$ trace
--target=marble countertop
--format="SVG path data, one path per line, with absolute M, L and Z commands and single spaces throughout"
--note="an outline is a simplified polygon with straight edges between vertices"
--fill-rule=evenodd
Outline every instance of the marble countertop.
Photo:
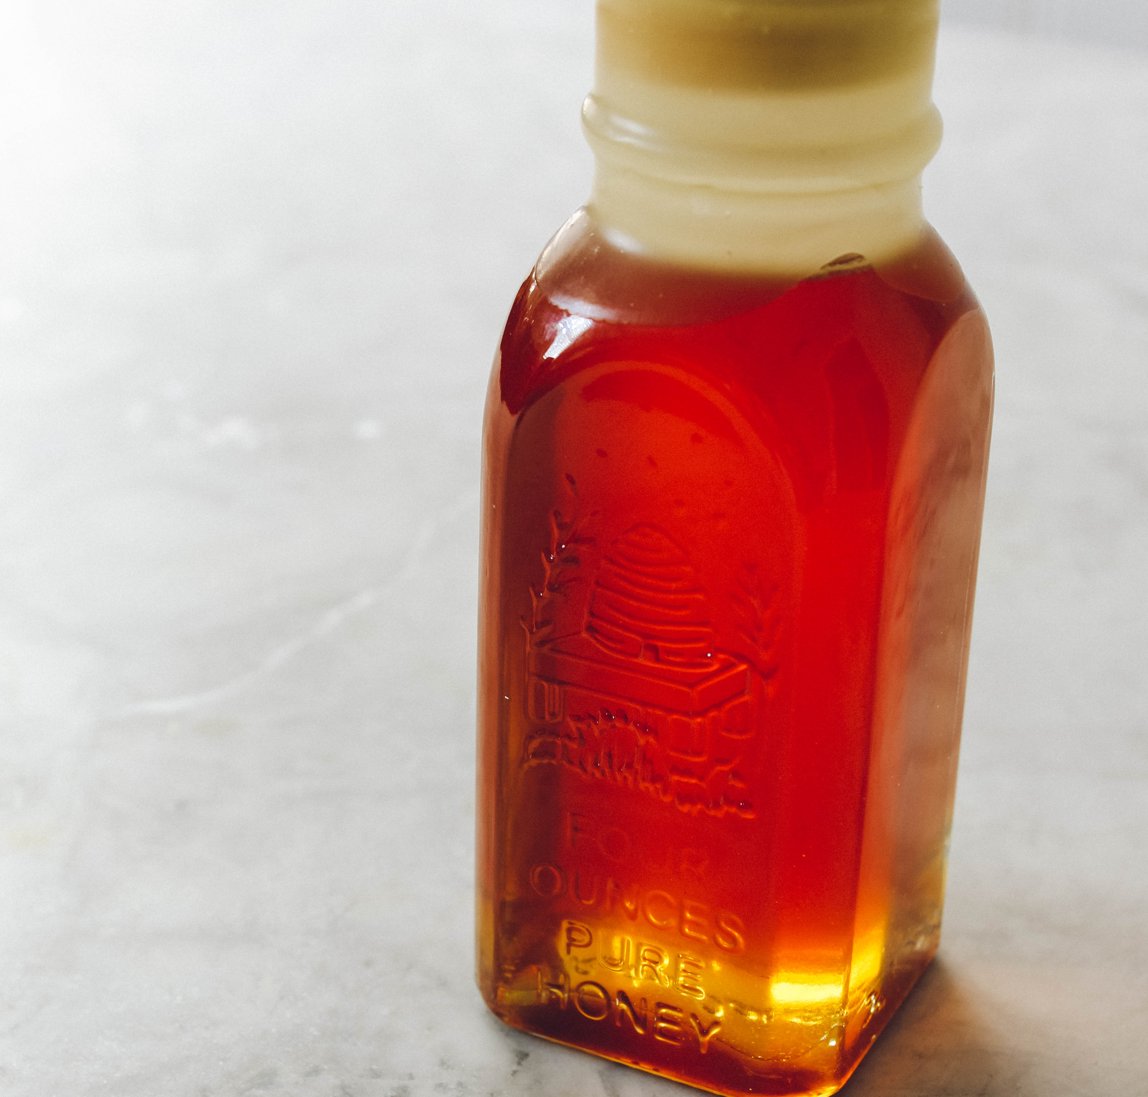
M 363 1 L 91 5 L 51 0 L 6 11 L 0 41 L 0 1086 L 5 1097 L 488 1097 L 658 1097 L 685 1089 L 504 1031 L 482 1008 L 471 979 L 473 680 L 479 415 L 490 356 L 514 291 L 546 237 L 585 196 L 591 163 L 577 126 L 591 59 L 590 5 L 439 0 L 404 6 Z M 947 29 L 936 90 L 949 135 L 926 180 L 929 212 L 962 260 L 996 327 L 999 397 L 943 955 L 849 1087 L 850 1097 L 1094 1097 L 1141 1092 L 1148 1069 L 1148 704 L 1145 699 L 1148 590 L 1148 55 Z

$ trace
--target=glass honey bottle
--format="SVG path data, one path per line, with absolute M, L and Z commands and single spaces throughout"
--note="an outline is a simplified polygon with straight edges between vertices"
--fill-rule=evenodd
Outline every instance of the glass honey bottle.
M 583 116 L 597 165 L 591 199 L 550 242 L 514 302 L 492 373 L 485 420 L 479 689 L 478 981 L 489 1008 L 510 1025 L 721 1094 L 831 1094 L 843 1084 L 937 950 L 985 480 L 993 385 L 988 326 L 955 260 L 923 218 L 919 175 L 940 141 L 931 88 L 937 17 L 936 0 L 598 0 L 597 76 Z

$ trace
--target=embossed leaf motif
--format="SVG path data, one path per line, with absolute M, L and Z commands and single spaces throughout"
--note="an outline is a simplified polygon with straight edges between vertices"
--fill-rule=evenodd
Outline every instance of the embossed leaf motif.
M 579 572 L 582 562 L 580 551 L 594 540 L 584 533 L 584 524 L 576 519 L 566 519 L 559 510 L 554 510 L 549 517 L 549 534 L 547 548 L 540 554 L 541 566 L 541 582 L 530 588 L 531 609 L 529 621 L 523 621 L 528 634 L 536 641 L 545 640 L 552 632 L 555 625 L 554 611 L 559 600 L 568 596 L 570 589 L 582 581 Z
M 767 684 L 774 678 L 777 670 L 781 628 L 781 616 L 778 606 L 778 587 L 776 583 L 765 583 L 756 564 L 743 564 L 733 599 L 733 606 L 739 623 L 739 634 L 745 643 L 745 650 L 741 653 Z

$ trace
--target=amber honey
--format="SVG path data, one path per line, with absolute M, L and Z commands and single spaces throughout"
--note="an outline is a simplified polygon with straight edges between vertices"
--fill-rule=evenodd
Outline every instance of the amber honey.
M 548 250 L 515 301 L 492 377 L 485 422 L 479 773 L 479 983 L 491 1010 L 511 1025 L 722 1094 L 828 1094 L 840 1087 L 934 954 L 938 941 L 992 400 L 991 358 L 983 316 L 950 254 L 929 231 L 901 258 L 875 265 L 847 255 L 802 279 L 707 273 L 640 258 L 612 245 L 580 214 Z

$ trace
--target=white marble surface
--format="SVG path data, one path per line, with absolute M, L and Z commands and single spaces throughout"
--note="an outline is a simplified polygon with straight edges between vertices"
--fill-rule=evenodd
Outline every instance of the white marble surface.
M 115 3 L 15 2 L 0 15 L 0 1085 L 4 1097 L 412 1097 L 514 1095 L 657 1097 L 679 1087 L 509 1033 L 486 1016 L 471 983 L 472 685 L 478 418 L 490 355 L 514 290 L 546 236 L 584 196 L 590 167 L 576 115 L 590 72 L 590 6 L 509 0 Z M 948 30 L 937 91 L 950 136 L 927 181 L 931 216 L 962 258 L 996 326 L 1000 393 L 943 957 L 850 1086 L 851 1097 L 1096 1097 L 1143 1092 L 1148 1068 L 1148 704 L 1145 700 L 1148 514 L 1148 55 Z

